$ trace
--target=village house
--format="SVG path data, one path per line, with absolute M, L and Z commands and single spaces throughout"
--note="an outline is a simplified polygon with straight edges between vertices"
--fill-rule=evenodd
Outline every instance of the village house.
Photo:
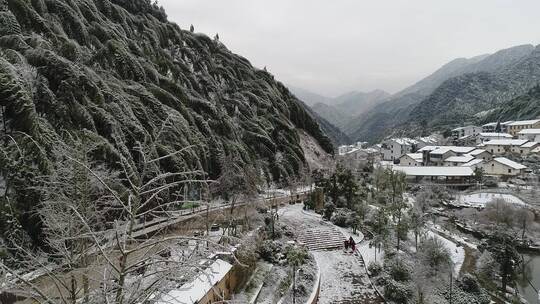
M 498 123 L 496 122 L 491 122 L 493 123 L 488 123 L 483 125 L 482 128 L 482 132 L 485 133 L 492 133 L 496 132 L 496 128 Z
M 473 136 L 482 132 L 482 128 L 480 127 L 474 126 L 470 126 L 460 127 L 452 130 L 452 137 L 456 140 L 460 138 L 471 136 Z
M 469 162 L 461 165 L 463 167 L 469 167 L 474 170 L 476 170 L 476 168 L 482 168 L 482 167 L 485 162 L 483 159 L 474 159 Z
M 444 160 L 443 165 L 446 166 L 460 166 L 471 161 L 475 159 L 473 156 L 466 154 L 468 155 L 458 156 L 451 156 L 445 159 Z
M 498 122 L 494 122 L 486 124 L 482 126 L 482 132 L 485 133 L 508 133 L 508 128 L 509 124 L 513 123 L 515 121 L 507 121 L 499 124 Z M 497 125 L 499 125 L 500 130 L 497 130 Z
M 480 144 L 490 140 L 501 139 L 513 139 L 513 136 L 507 133 L 501 133 L 487 132 L 483 132 L 479 134 L 477 138 L 477 144 Z
M 536 129 L 540 128 L 540 119 L 536 119 L 534 120 L 514 121 L 508 125 L 508 133 L 512 135 L 513 136 L 518 136 L 518 133 L 523 130 L 528 129 Z
M 352 145 L 343 145 L 338 147 L 338 155 L 342 155 L 351 151 L 364 148 L 367 144 L 367 142 L 358 142 Z
M 487 162 L 482 165 L 482 168 L 485 174 L 489 175 L 504 176 L 515 176 L 520 175 L 524 173 L 524 171 L 527 167 L 521 164 L 515 162 L 509 159 L 502 157 L 497 157 L 492 160 Z
M 192 281 L 183 285 L 178 289 L 173 290 L 163 296 L 155 303 L 164 304 L 207 304 L 221 302 L 230 298 L 232 293 L 237 286 L 238 282 L 237 278 L 233 274 L 233 265 L 221 259 L 209 260 L 211 264 L 206 268 Z
M 467 155 L 473 156 L 476 159 L 480 159 L 485 161 L 487 160 L 491 160 L 492 158 L 492 154 L 487 151 L 483 149 L 476 149 L 466 154 Z
M 477 149 L 476 147 L 447 146 L 428 146 L 421 148 L 418 152 L 423 154 L 423 164 L 426 166 L 443 166 L 445 165 L 444 161 L 448 158 L 452 156 L 462 156 L 473 151 Z
M 529 141 L 519 147 L 513 147 L 512 150 L 513 153 L 524 155 L 530 154 L 533 150 L 539 146 L 540 146 L 540 143 L 536 142 L 533 142 Z
M 383 160 L 390 161 L 398 160 L 402 155 L 415 152 L 419 148 L 421 148 L 417 146 L 421 143 L 416 140 L 409 138 L 391 138 L 393 139 L 388 139 L 382 142 L 382 146 L 381 151 L 383 155 Z
M 535 142 L 540 142 L 540 129 L 526 129 L 519 132 L 518 133 L 518 138 L 520 139 L 527 140 Z
M 423 166 L 423 157 L 422 153 L 409 153 L 404 155 L 398 160 L 400 160 L 399 164 L 401 165 L 399 166 Z
M 518 153 L 520 152 L 519 148 L 523 145 L 528 142 L 527 140 L 513 139 L 499 139 L 497 140 L 491 140 L 484 143 L 480 145 L 483 149 L 489 152 L 494 155 L 501 155 L 506 154 L 511 152 Z
M 476 145 L 478 141 L 478 138 L 479 134 L 474 134 L 476 135 L 470 135 L 458 138 L 459 139 L 454 139 L 453 143 L 457 146 L 469 146 Z
M 340 163 L 345 164 L 349 168 L 356 170 L 360 170 L 367 166 L 369 166 L 381 160 L 381 156 L 379 150 L 372 148 L 357 148 L 342 154 L 339 154 L 337 158 Z

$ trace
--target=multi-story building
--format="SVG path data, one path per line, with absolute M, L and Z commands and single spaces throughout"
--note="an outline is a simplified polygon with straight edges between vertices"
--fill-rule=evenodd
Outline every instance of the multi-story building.
M 513 136 L 507 133 L 486 132 L 485 132 L 481 132 L 477 138 L 477 143 L 480 144 L 490 140 L 501 139 L 511 139 L 514 137 Z
M 419 150 L 418 152 L 423 154 L 423 164 L 426 166 L 444 166 L 446 159 L 452 156 L 462 156 L 473 151 L 477 149 L 476 147 L 449 146 L 426 146 Z
M 499 139 L 495 140 L 491 140 L 486 142 L 481 145 L 483 149 L 489 152 L 494 155 L 503 155 L 508 153 L 512 153 L 512 152 L 521 154 L 519 148 L 528 142 L 527 140 L 513 139 Z
M 508 133 L 512 135 L 513 136 L 518 136 L 518 133 L 523 130 L 528 129 L 536 129 L 540 128 L 540 119 L 537 119 L 533 120 L 515 121 L 509 124 L 508 125 Z
M 508 133 L 508 128 L 509 124 L 513 123 L 515 121 L 506 121 L 504 122 L 496 122 L 488 123 L 482 126 L 482 132 L 485 133 Z M 497 127 L 497 126 L 499 125 L 499 131 Z
M 419 142 L 417 140 L 409 138 L 391 138 L 393 139 L 388 139 L 382 142 L 381 151 L 383 156 L 383 160 L 390 161 L 394 161 L 398 159 L 405 154 L 415 152 L 419 148 L 418 146 Z
M 518 138 L 520 139 L 532 141 L 536 142 L 540 142 L 540 129 L 525 129 L 518 132 Z
M 474 136 L 482 132 L 482 129 L 483 128 L 471 125 L 470 126 L 460 127 L 452 130 L 452 136 L 454 139 L 458 139 L 463 137 Z

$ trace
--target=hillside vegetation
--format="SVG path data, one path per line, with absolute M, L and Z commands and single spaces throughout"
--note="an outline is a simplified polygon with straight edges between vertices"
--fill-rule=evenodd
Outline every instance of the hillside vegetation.
M 180 172 L 187 168 L 204 170 L 212 179 L 220 175 L 220 159 L 227 157 L 238 160 L 240 165 L 258 163 L 268 181 L 278 181 L 296 173 L 305 161 L 297 130 L 302 128 L 327 152 L 332 152 L 333 146 L 312 116 L 296 98 L 268 72 L 254 68 L 246 59 L 230 52 L 219 40 L 181 29 L 168 21 L 164 10 L 145 0 L 0 0 L 0 94 L 2 143 L 0 152 L 0 197 L 3 214 L 14 214 L 32 231 L 37 221 L 31 214 L 40 201 L 40 193 L 35 189 L 37 176 L 54 172 L 58 162 L 52 148 L 69 144 L 76 138 L 93 143 L 92 160 L 114 170 L 121 159 L 135 169 L 139 163 L 138 148 L 152 142 L 156 158 L 183 149 L 165 162 L 159 162 L 159 167 L 165 172 Z M 3 217 L 0 230 L 9 230 Z

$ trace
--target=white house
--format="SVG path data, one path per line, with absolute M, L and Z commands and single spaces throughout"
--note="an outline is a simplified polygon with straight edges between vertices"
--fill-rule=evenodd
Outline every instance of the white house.
M 417 151 L 423 153 L 423 163 L 428 166 L 444 166 L 444 160 L 452 156 L 462 156 L 473 151 L 477 149 L 476 147 L 447 146 L 427 146 Z
M 515 148 L 523 145 L 528 142 L 527 140 L 513 139 L 499 139 L 495 140 L 491 140 L 486 142 L 482 144 L 482 148 L 494 155 L 502 155 L 510 152 L 514 152 Z
M 522 145 L 518 147 L 513 147 L 512 150 L 513 153 L 525 155 L 529 154 L 532 151 L 539 146 L 540 146 L 540 143 L 536 142 L 529 141 Z
M 445 159 L 444 161 L 444 165 L 447 166 L 460 166 L 471 161 L 475 159 L 473 156 L 469 155 L 463 155 L 461 156 L 451 156 Z
M 483 128 L 471 125 L 470 126 L 460 127 L 452 130 L 452 136 L 455 140 L 456 139 L 469 136 L 473 136 L 482 132 L 482 129 Z
M 484 173 L 488 175 L 507 176 L 515 176 L 520 175 L 524 173 L 524 171 L 527 167 L 521 164 L 515 162 L 509 159 L 502 157 L 497 157 L 492 160 L 485 163 L 482 166 Z
M 392 161 L 399 159 L 403 155 L 408 153 L 415 152 L 414 150 L 418 149 L 419 142 L 417 140 L 409 138 L 391 138 L 393 139 L 388 139 L 382 142 L 381 151 L 383 155 L 383 160 Z
M 468 155 L 472 156 L 477 159 L 486 160 L 491 160 L 492 158 L 492 154 L 487 151 L 483 149 L 476 149 L 464 155 Z
M 532 141 L 536 142 L 540 142 L 540 129 L 524 129 L 526 130 L 521 130 L 518 134 L 518 138 L 520 139 Z
M 483 125 L 482 128 L 482 132 L 487 133 L 489 133 L 496 132 L 496 128 L 498 123 L 496 122 L 491 122 L 493 123 L 488 123 Z
M 482 168 L 483 165 L 485 161 L 481 159 L 474 159 L 469 162 L 461 165 L 463 167 L 469 167 L 473 169 L 474 171 L 477 168 Z
M 422 153 L 409 153 L 400 157 L 400 166 L 423 166 L 423 157 Z
M 511 139 L 514 137 L 513 136 L 507 133 L 489 133 L 483 132 L 482 134 L 481 132 L 477 138 L 477 143 L 480 144 L 490 140 L 501 139 Z
M 352 169 L 360 169 L 364 167 L 369 164 L 373 164 L 381 159 L 380 153 L 377 149 L 373 148 L 356 148 L 345 153 L 337 155 L 337 158 L 339 162 L 346 164 L 346 166 Z

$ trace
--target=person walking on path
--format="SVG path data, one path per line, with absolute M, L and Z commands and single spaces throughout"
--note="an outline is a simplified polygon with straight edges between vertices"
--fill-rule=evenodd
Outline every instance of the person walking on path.
M 354 254 L 355 250 L 356 244 L 353 238 L 352 239 L 352 235 L 349 239 L 349 244 L 351 248 L 352 251 L 350 252 Z
M 349 242 L 350 241 L 346 240 L 344 242 L 344 250 L 346 253 L 349 247 Z

